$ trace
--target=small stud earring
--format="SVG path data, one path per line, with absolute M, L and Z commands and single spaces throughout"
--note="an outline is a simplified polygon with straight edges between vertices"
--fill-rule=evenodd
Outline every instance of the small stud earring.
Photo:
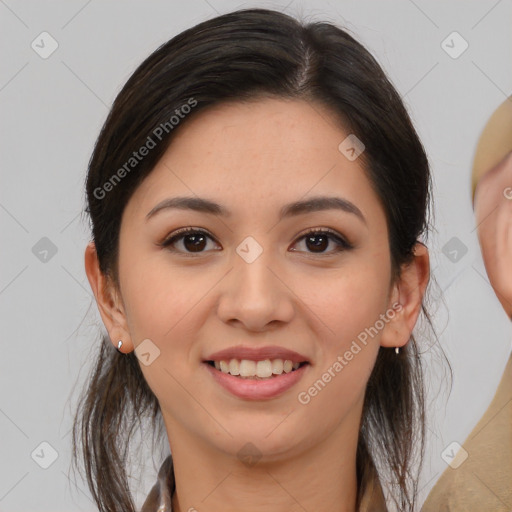
M 398 354 L 399 354 L 400 348 L 399 347 L 395 347 L 395 353 Z
M 121 339 L 120 341 L 119 339 L 117 348 L 118 352 L 122 353 L 122 351 L 120 349 L 123 343 Z

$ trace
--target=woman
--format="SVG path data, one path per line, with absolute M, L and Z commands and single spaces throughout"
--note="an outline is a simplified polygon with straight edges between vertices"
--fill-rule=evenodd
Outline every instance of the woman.
M 247 9 L 223 15 L 190 28 L 159 48 L 140 65 L 118 95 L 93 151 L 87 178 L 87 196 L 93 239 L 85 251 L 85 267 L 108 337 L 102 339 L 96 365 L 78 411 L 74 429 L 74 445 L 82 450 L 89 485 L 100 511 L 135 511 L 127 480 L 126 453 L 136 422 L 150 416 L 154 429 L 164 426 L 171 455 L 162 464 L 158 479 L 142 511 L 322 510 L 386 510 L 383 491 L 399 510 L 414 510 L 418 464 L 423 452 L 424 410 L 421 365 L 412 331 L 420 313 L 429 276 L 428 251 L 417 239 L 426 233 L 430 178 L 427 156 L 398 94 L 368 51 L 343 30 L 326 23 L 301 24 L 287 15 L 263 9 Z

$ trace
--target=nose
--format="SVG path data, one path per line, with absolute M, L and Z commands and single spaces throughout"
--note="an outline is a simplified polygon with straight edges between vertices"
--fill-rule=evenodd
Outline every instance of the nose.
M 223 322 L 231 324 L 240 324 L 248 330 L 256 332 L 261 332 L 276 327 L 282 323 L 290 322 L 294 314 L 294 295 L 282 272 L 269 251 L 264 251 L 256 260 L 249 263 L 237 254 L 234 257 L 234 267 L 222 282 L 218 307 L 218 315 Z

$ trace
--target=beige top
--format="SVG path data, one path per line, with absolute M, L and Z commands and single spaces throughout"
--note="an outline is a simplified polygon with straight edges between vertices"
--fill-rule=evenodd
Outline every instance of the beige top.
M 466 455 L 461 449 L 453 460 L 452 467 L 463 461 L 457 469 L 448 466 L 430 493 L 421 510 L 423 512 L 444 512 L 455 511 L 510 512 L 512 508 L 512 354 L 508 361 L 498 388 L 490 405 L 462 446 L 468 457 L 463 460 Z
M 164 461 L 161 466 L 158 473 L 157 481 L 152 488 L 141 509 L 141 512 L 172 512 L 171 497 L 175 490 L 175 483 L 172 458 L 170 454 Z M 375 483 L 371 483 L 367 488 L 361 502 L 359 512 L 386 512 L 387 510 L 384 496 L 379 481 Z

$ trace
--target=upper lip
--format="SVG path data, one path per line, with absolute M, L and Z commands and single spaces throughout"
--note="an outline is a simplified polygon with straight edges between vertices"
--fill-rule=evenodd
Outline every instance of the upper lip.
M 268 359 L 272 360 L 277 359 L 289 360 L 295 363 L 309 362 L 307 357 L 294 351 L 277 346 L 268 346 L 256 348 L 244 346 L 241 345 L 228 348 L 214 353 L 208 356 L 204 361 L 217 361 L 235 359 L 240 360 L 244 359 L 247 360 L 260 361 Z

